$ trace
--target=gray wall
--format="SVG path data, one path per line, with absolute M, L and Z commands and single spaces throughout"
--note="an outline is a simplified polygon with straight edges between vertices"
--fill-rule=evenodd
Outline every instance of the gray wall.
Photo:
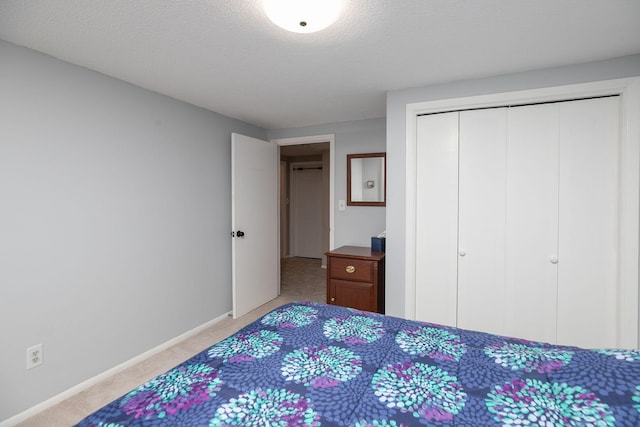
M 406 105 L 412 103 L 513 91 L 548 87 L 627 77 L 640 76 L 640 54 L 604 61 L 504 75 L 481 79 L 462 81 L 411 89 L 392 91 L 387 94 L 387 148 L 388 178 L 387 229 L 388 233 L 386 263 L 386 313 L 392 315 L 403 316 L 405 312 L 405 305 L 409 296 L 405 295 L 405 246 L 406 224 L 405 173 L 406 119 Z
M 263 139 L 267 136 L 264 130 L 2 41 L 0 41 L 0 350 L 0 420 L 5 419 L 231 310 L 230 195 L 230 133 L 235 132 Z M 26 347 L 39 343 L 44 345 L 44 365 L 26 371 Z
M 386 207 L 365 207 L 347 206 L 345 211 L 338 210 L 338 200 L 346 200 L 346 154 L 376 152 L 384 152 L 386 148 L 385 118 L 374 119 L 335 123 L 301 128 L 281 129 L 268 131 L 268 139 L 290 138 L 328 134 L 335 134 L 335 170 L 334 193 L 334 238 L 335 248 L 345 245 L 370 246 L 370 237 L 375 236 L 385 229 Z

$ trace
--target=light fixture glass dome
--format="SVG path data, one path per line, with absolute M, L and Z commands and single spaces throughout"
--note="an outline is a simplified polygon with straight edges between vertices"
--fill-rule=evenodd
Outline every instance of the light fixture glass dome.
M 344 0 L 263 0 L 263 5 L 266 13 L 270 20 L 277 25 L 289 31 L 300 33 L 312 33 L 326 28 L 335 22 L 339 16 L 342 10 Z

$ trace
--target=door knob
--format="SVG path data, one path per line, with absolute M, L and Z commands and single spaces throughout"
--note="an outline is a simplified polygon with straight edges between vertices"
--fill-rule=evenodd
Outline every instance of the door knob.
M 558 258 L 554 256 L 550 257 L 549 261 L 553 264 L 557 264 L 558 262 Z
M 238 230 L 236 234 L 238 238 L 239 237 L 244 237 L 245 233 L 242 231 Z
M 460 251 L 459 254 L 459 256 L 464 257 L 466 254 L 466 252 L 464 251 Z

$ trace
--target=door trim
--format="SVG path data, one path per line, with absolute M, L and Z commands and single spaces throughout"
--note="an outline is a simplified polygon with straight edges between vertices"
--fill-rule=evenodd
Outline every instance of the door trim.
M 330 164 L 329 179 L 329 250 L 334 249 L 334 197 L 335 175 L 335 134 L 326 134 L 322 135 L 318 135 L 299 137 L 295 137 L 275 139 L 269 140 L 279 146 L 295 145 L 321 143 L 329 142 L 329 162 Z M 281 250 L 280 246 L 282 242 L 278 242 L 278 248 L 279 254 Z M 282 185 L 279 181 L 278 186 Z M 280 224 L 278 220 L 278 228 Z M 280 236 L 280 229 L 278 234 Z
M 518 103 L 531 103 L 557 101 L 611 95 L 620 95 L 620 131 L 621 143 L 618 249 L 619 256 L 618 307 L 618 341 L 621 347 L 637 348 L 639 341 L 639 276 L 638 272 L 640 224 L 638 220 L 640 212 L 640 77 L 635 77 L 578 84 L 432 101 L 406 104 L 406 150 L 405 165 L 406 171 L 405 194 L 406 198 L 405 215 L 406 224 L 405 241 L 405 302 L 404 313 L 407 318 L 415 318 L 416 266 L 416 168 L 416 123 L 418 115 L 476 108 L 496 107 Z

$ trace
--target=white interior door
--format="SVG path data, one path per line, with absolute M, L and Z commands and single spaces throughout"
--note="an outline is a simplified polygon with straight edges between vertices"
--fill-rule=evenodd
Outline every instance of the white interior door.
M 293 164 L 291 178 L 291 220 L 293 256 L 320 259 L 322 255 L 322 202 L 323 198 L 322 191 L 322 165 L 320 163 L 307 165 Z
M 618 238 L 619 152 L 619 97 L 604 98 L 560 103 L 560 136 L 561 140 L 560 163 L 559 257 L 558 268 L 558 343 L 586 347 L 617 347 L 619 343 L 617 335 L 617 301 L 618 265 L 617 244 Z
M 416 219 L 416 251 L 419 260 L 416 265 L 416 319 L 456 327 L 458 249 L 457 251 L 458 216 L 458 112 L 419 116 L 417 123 L 417 141 L 416 154 L 418 165 L 417 172 Z
M 278 214 L 278 175 L 279 171 L 278 146 L 272 143 L 237 134 L 232 134 L 231 154 L 232 160 L 232 228 L 234 235 L 232 239 L 232 263 L 233 317 L 237 318 L 277 297 L 279 289 Z
M 459 250 L 458 273 L 458 327 L 495 333 L 504 334 L 505 279 L 505 227 L 506 152 L 507 148 L 506 133 L 506 107 L 460 112 L 459 173 Z
M 559 122 L 558 103 L 508 108 L 506 216 L 506 334 L 535 341 L 556 342 L 557 306 L 558 214 Z

